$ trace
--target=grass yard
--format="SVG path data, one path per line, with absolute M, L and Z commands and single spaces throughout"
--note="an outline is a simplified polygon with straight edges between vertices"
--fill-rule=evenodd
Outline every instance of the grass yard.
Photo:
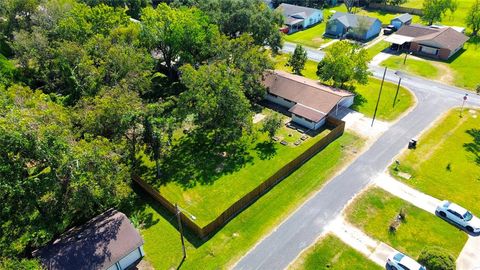
M 346 210 L 348 221 L 356 226 L 373 238 L 384 242 L 398 250 L 414 258 L 418 256 L 424 247 L 431 247 L 438 246 L 450 252 L 453 256 L 457 257 L 464 245 L 468 237 L 464 232 L 457 229 L 443 220 L 396 197 L 378 188 L 372 188 L 359 196 Z M 406 221 L 401 224 L 395 233 L 391 233 L 388 227 L 401 208 L 406 209 Z
M 390 47 L 391 44 L 390 43 L 383 40 L 374 45 L 366 49 L 366 50 L 368 53 L 370 59 L 371 59 L 378 54 L 384 50 Z
M 461 119 L 459 115 L 459 108 L 450 112 L 443 118 L 435 124 L 433 128 L 419 138 L 418 148 L 413 151 L 407 151 L 399 157 L 400 164 L 399 171 L 413 175 L 408 180 L 398 176 L 398 172 L 394 171 L 392 166 L 390 170 L 397 178 L 423 192 L 440 199 L 448 199 L 470 209 L 475 215 L 480 216 L 480 172 L 480 110 L 465 110 Z
M 312 247 L 303 254 L 297 260 L 289 269 L 292 270 L 337 270 L 353 269 L 360 270 L 377 270 L 384 269 L 371 261 L 362 254 L 347 245 L 338 238 L 332 235 L 328 235 L 321 239 Z
M 414 97 L 406 88 L 401 87 L 398 95 L 395 107 L 393 107 L 393 101 L 396 93 L 397 85 L 389 82 L 385 82 L 384 85 L 377 113 L 377 118 L 383 120 L 390 121 L 395 119 L 404 112 L 414 105 Z M 381 83 L 381 81 L 371 76 L 367 85 L 357 85 L 355 91 L 357 95 L 355 99 L 355 103 L 351 108 L 370 117 L 373 116 L 378 95 Z M 318 63 L 310 60 L 308 60 L 302 75 L 311 79 L 318 80 L 316 73 Z M 288 54 L 281 54 L 275 59 L 276 63 L 275 69 L 291 72 L 290 68 L 285 66 L 289 56 Z
M 278 137 L 288 142 L 287 146 L 281 145 L 280 141 L 276 142 L 271 140 L 266 133 L 259 132 L 263 121 L 254 124 L 255 138 L 247 138 L 247 149 L 243 152 L 224 158 L 213 156 L 201 156 L 193 149 L 190 143 L 179 147 L 189 149 L 179 151 L 179 154 L 169 159 L 167 168 L 173 168 L 174 174 L 168 173 L 168 182 L 160 184 L 150 176 L 154 171 L 155 162 L 149 161 L 144 162 L 151 168 L 145 178 L 151 179 L 161 194 L 171 202 L 176 203 L 196 217 L 195 221 L 199 226 L 204 226 L 211 222 L 235 202 L 257 186 L 289 162 L 298 156 L 315 143 L 328 134 L 330 130 L 326 129 L 302 142 L 298 147 L 292 143 L 299 139 L 302 134 L 283 125 L 278 132 Z M 289 118 L 271 110 L 263 109 L 263 115 L 274 113 L 281 115 L 286 123 Z M 196 170 L 201 171 L 195 176 Z M 174 161 L 179 156 L 179 162 Z M 179 170 L 182 166 L 187 167 Z
M 380 66 L 385 66 L 391 69 L 398 70 L 403 70 L 409 73 L 413 74 L 432 79 L 438 79 L 440 72 L 438 67 L 433 64 L 434 62 L 417 58 L 412 56 L 407 56 L 407 59 L 404 65 L 405 53 L 397 56 L 395 55 L 391 56 L 387 59 L 382 62 Z
M 323 36 L 324 32 L 325 34 L 326 22 L 324 21 L 310 28 L 288 35 L 284 34 L 284 40 L 290 42 L 300 44 L 307 47 L 318 48 L 332 39 Z
M 345 133 L 284 180 L 233 219 L 204 243 L 187 232 L 187 258 L 181 269 L 198 269 L 200 265 L 202 269 L 224 269 L 234 263 L 259 241 L 262 237 L 276 226 L 312 194 L 321 188 L 324 183 L 331 177 L 355 155 L 363 145 L 364 140 L 350 133 Z M 148 198 L 142 214 L 152 221 L 140 231 L 145 241 L 146 259 L 157 269 L 176 269 L 180 263 L 182 255 L 179 234 L 175 227 L 175 217 L 167 213 L 159 206 Z

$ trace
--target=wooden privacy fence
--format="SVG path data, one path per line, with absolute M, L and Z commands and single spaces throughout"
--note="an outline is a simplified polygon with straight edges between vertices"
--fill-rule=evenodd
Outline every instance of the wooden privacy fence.
M 373 9 L 380 10 L 393 13 L 409 13 L 415 15 L 422 16 L 423 14 L 423 10 L 421 9 L 412 8 L 397 6 L 388 5 L 377 3 L 370 3 L 368 6 L 369 9 Z
M 345 127 L 345 122 L 329 116 L 328 115 L 326 124 L 335 127 L 325 137 L 321 139 L 293 160 L 284 166 L 254 189 L 246 194 L 228 208 L 214 220 L 202 228 L 181 212 L 180 216 L 183 224 L 187 227 L 200 238 L 205 238 L 223 226 L 247 207 L 254 202 L 308 160 L 332 142 L 343 134 Z M 176 214 L 175 205 L 162 196 L 157 190 L 137 176 L 133 176 L 132 179 L 144 190 L 171 213 Z

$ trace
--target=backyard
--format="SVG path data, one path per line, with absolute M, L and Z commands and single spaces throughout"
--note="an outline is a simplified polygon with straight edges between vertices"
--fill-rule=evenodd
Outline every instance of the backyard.
M 382 268 L 371 261 L 363 255 L 346 244 L 336 237 L 331 235 L 327 235 L 321 239 L 312 247 L 303 253 L 292 265 L 289 269 L 292 270 L 326 269 L 337 270 L 349 269 L 364 270 L 380 270 Z
M 397 85 L 389 82 L 384 82 L 382 93 L 377 113 L 377 118 L 383 120 L 390 121 L 395 119 L 415 104 L 414 97 L 407 89 L 401 87 L 394 108 L 393 101 L 396 93 Z M 351 108 L 370 117 L 373 116 L 379 91 L 380 89 L 381 81 L 371 76 L 367 85 L 356 85 L 355 94 L 356 92 L 355 103 Z M 308 60 L 302 73 L 303 76 L 311 79 L 318 80 L 316 73 L 318 63 L 310 60 Z M 290 68 L 285 66 L 289 56 L 288 54 L 281 54 L 276 57 L 276 69 L 292 72 Z
M 378 188 L 372 188 L 359 196 L 346 210 L 347 220 L 373 238 L 382 241 L 396 249 L 416 259 L 424 247 L 441 247 L 457 258 L 467 239 L 467 235 L 434 215 L 418 208 Z M 406 217 L 405 221 L 401 223 L 396 232 L 390 232 L 389 226 L 402 208 L 406 211 Z
M 263 109 L 257 116 L 253 130 L 254 134 L 243 138 L 244 144 L 238 151 L 225 155 L 203 154 L 205 143 L 194 140 L 186 140 L 182 137 L 175 142 L 172 154 L 168 159 L 168 164 L 163 165 L 165 177 L 159 180 L 154 177 L 155 163 L 145 158 L 144 163 L 149 168 L 142 177 L 156 187 L 160 194 L 173 203 L 177 203 L 181 207 L 196 217 L 195 222 L 202 227 L 214 220 L 231 205 L 271 176 L 282 167 L 298 156 L 328 134 L 330 130 L 325 128 L 313 136 L 306 136 L 306 140 L 299 139 L 305 134 L 297 130 L 288 128 L 283 124 L 277 133 L 277 141 L 272 140 L 267 134 L 260 131 L 263 121 L 262 117 L 271 114 L 276 114 L 282 117 L 283 123 L 288 122 L 290 118 L 269 109 Z M 281 141 L 285 141 L 287 145 L 280 144 Z M 294 142 L 300 143 L 297 147 Z
M 478 216 L 480 215 L 480 192 L 480 137 L 480 110 L 466 109 L 460 118 L 460 108 L 451 111 L 435 124 L 433 128 L 419 138 L 418 147 L 412 151 L 407 151 L 399 157 L 400 166 L 398 171 L 394 170 L 394 166 L 390 167 L 390 172 L 400 180 L 423 192 L 442 200 L 447 199 L 457 203 L 469 209 Z
M 470 10 L 475 0 L 464 0 L 460 1 L 456 1 L 457 9 L 452 15 L 449 11 L 444 18 L 441 23 L 445 25 L 454 26 L 465 26 L 465 19 L 467 15 L 467 11 Z M 402 6 L 414 8 L 422 9 L 424 0 L 409 0 L 404 4 Z
M 182 269 L 198 269 L 199 265 L 204 269 L 215 269 L 226 268 L 237 260 L 260 239 L 277 225 L 312 194 L 319 190 L 325 182 L 350 161 L 362 148 L 364 140 L 350 133 L 345 133 L 268 192 L 227 224 L 206 241 L 202 241 L 191 234 L 187 230 L 187 260 L 182 264 Z M 139 209 L 137 214 L 132 216 L 147 216 L 149 221 L 141 231 L 145 244 L 146 259 L 157 269 L 175 269 L 181 263 L 181 246 L 178 232 L 175 227 L 176 221 L 175 217 L 166 212 L 156 203 L 140 192 L 141 201 L 146 201 L 146 205 L 136 205 Z

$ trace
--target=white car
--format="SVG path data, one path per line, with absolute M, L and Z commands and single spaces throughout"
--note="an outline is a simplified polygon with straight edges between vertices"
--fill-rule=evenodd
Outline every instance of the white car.
M 387 269 L 392 270 L 426 270 L 426 268 L 414 260 L 407 256 L 399 252 L 396 252 L 392 254 L 387 258 Z
M 470 212 L 462 207 L 449 201 L 445 200 L 438 206 L 436 210 L 438 214 L 442 217 L 447 219 L 457 224 L 462 227 L 464 227 L 467 231 L 472 233 L 476 233 L 480 232 L 480 219 L 476 217 Z

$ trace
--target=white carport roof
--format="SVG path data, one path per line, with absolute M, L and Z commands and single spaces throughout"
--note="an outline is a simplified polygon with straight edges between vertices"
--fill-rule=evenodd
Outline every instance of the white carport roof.
M 395 44 L 401 45 L 405 43 L 406 42 L 411 42 L 414 38 L 415 37 L 410 37 L 396 34 L 392 34 L 392 35 L 385 39 L 385 41 Z

